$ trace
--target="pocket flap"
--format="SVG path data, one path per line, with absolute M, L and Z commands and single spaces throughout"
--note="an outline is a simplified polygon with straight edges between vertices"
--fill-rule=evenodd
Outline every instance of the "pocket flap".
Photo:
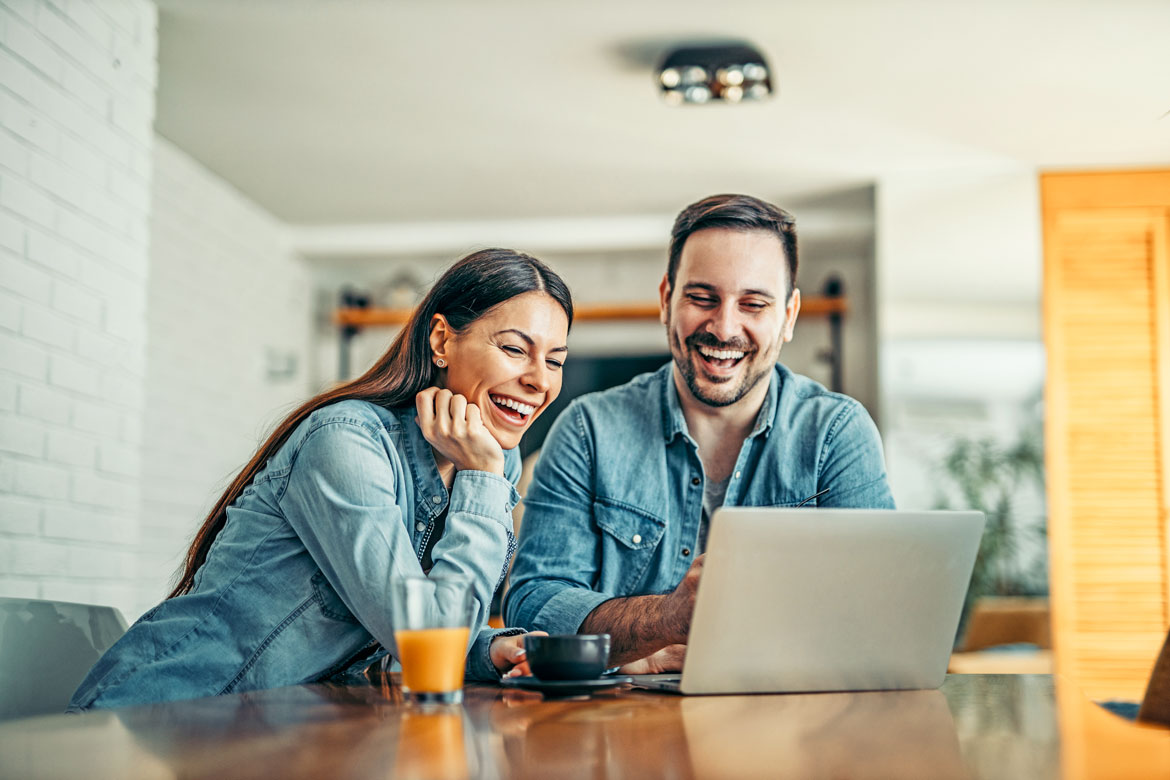
M 611 536 L 624 547 L 634 550 L 656 547 L 665 532 L 665 521 L 651 514 L 629 506 L 599 502 L 595 502 L 593 507 L 595 521 L 600 529 Z

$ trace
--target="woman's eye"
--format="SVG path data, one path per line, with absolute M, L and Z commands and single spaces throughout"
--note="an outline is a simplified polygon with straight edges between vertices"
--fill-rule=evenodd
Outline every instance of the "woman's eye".
M 520 348 L 516 346 L 510 345 L 504 345 L 500 348 L 510 355 L 521 356 L 524 354 L 524 351 Z
M 546 363 L 551 369 L 556 370 L 560 370 L 563 366 L 563 362 L 552 359 L 547 359 Z

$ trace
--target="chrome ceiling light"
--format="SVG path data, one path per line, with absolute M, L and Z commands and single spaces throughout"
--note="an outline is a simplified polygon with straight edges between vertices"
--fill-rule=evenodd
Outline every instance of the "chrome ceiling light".
M 701 104 L 716 101 L 736 102 L 762 99 L 772 94 L 772 84 L 769 70 L 762 54 L 750 44 L 741 43 L 694 44 L 678 47 L 667 52 L 657 67 L 657 76 L 662 96 L 668 104 L 677 105 L 684 103 Z

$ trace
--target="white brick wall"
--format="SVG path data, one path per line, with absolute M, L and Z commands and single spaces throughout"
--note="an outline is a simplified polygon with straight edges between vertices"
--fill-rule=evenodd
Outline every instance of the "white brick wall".
M 0 0 L 0 594 L 114 604 L 133 617 L 141 598 L 134 593 L 141 493 L 141 423 L 145 372 L 150 166 L 155 89 L 157 30 L 156 7 L 146 0 Z
M 309 394 L 307 361 L 311 319 L 309 273 L 303 262 L 288 249 L 284 226 L 161 137 L 155 139 L 148 357 L 143 448 L 143 484 L 141 589 L 144 610 L 164 595 L 193 535 L 211 505 L 281 415 Z M 298 369 L 293 377 L 269 379 L 264 371 L 267 350 L 296 356 Z M 134 466 L 131 452 L 123 452 L 125 467 Z M 98 454 L 113 459 L 119 455 L 112 450 Z

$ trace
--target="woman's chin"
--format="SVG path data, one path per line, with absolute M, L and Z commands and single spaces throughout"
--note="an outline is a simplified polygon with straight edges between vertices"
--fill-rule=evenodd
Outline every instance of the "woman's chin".
M 522 438 L 523 434 L 527 429 L 526 427 L 525 430 L 516 432 L 510 431 L 503 432 L 492 429 L 490 432 L 492 436 L 497 442 L 503 450 L 507 450 L 512 449 L 518 446 Z

